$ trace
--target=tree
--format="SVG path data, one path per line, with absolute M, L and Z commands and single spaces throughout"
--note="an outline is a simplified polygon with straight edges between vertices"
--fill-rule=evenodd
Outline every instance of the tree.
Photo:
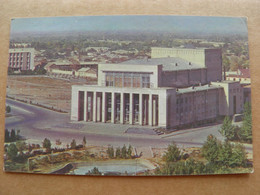
M 116 158 L 121 158 L 121 151 L 119 146 L 116 150 Z
M 225 56 L 227 55 L 223 55 L 222 57 L 222 61 L 223 67 L 224 67 L 226 71 L 230 70 L 230 60 Z
M 11 108 L 8 104 L 8 106 L 6 106 L 6 113 L 10 113 L 11 112 Z
M 212 135 L 210 135 L 207 137 L 207 141 L 204 144 L 202 148 L 202 154 L 208 161 L 208 162 L 212 163 L 216 163 L 218 160 L 219 151 L 219 147 L 220 143 L 218 142 L 216 137 Z
M 180 157 L 181 153 L 179 149 L 174 142 L 172 144 L 168 145 L 168 147 L 167 151 L 163 157 L 163 158 L 167 163 L 171 162 L 175 162 L 179 160 L 181 156 Z
M 73 139 L 71 143 L 71 149 L 76 149 L 76 145 L 77 147 L 75 139 Z
M 5 128 L 5 142 L 9 142 L 10 140 L 10 133 L 7 128 L 6 130 Z
M 230 160 L 230 164 L 229 162 L 230 167 L 243 166 L 245 166 L 246 162 L 247 158 L 246 160 L 246 155 L 245 148 L 240 144 L 236 144 L 233 149 L 232 154 Z
M 19 152 L 23 152 L 26 148 L 26 143 L 23 141 L 18 141 L 17 143 L 16 141 L 16 146 Z
M 237 138 L 236 131 L 236 127 L 232 125 L 232 121 L 230 120 L 229 116 L 226 116 L 219 132 L 224 136 L 225 136 L 227 140 L 235 140 Z
M 232 55 L 230 58 L 230 67 L 231 71 L 235 71 L 242 66 L 243 62 L 240 58 L 240 57 Z
M 108 147 L 107 152 L 107 153 L 109 157 L 110 158 L 114 158 L 114 151 L 113 146 L 110 147 Z
M 121 157 L 125 159 L 127 158 L 127 150 L 125 144 L 122 148 L 121 153 Z
M 132 156 L 132 151 L 133 149 L 131 145 L 129 145 L 127 152 L 128 158 L 131 158 Z
M 39 75 L 43 75 L 46 74 L 47 71 L 42 67 L 40 67 L 36 69 L 35 72 L 35 73 Z
M 95 167 L 90 171 L 89 170 L 87 174 L 86 172 L 86 175 L 101 175 L 102 173 L 97 169 L 99 168 Z
M 13 129 L 11 130 L 10 139 L 11 141 L 15 141 L 16 139 L 15 129 Z
M 246 102 L 248 103 L 245 103 L 244 108 L 244 116 L 243 123 L 242 127 L 239 132 L 239 136 L 242 141 L 246 141 L 247 142 L 252 143 L 252 120 L 251 107 L 250 103 Z
M 51 149 L 51 143 L 49 139 L 45 138 L 43 142 L 43 148 L 47 148 L 45 149 L 49 152 Z
M 7 153 L 8 156 L 11 160 L 15 160 L 16 156 L 17 156 L 18 150 L 15 144 L 11 144 L 8 146 Z
M 219 151 L 218 162 L 222 163 L 220 164 L 227 167 L 230 165 L 230 161 L 232 154 L 232 145 L 226 140 L 224 144 L 219 144 Z
M 84 135 L 83 140 L 83 146 L 85 147 L 87 142 L 86 141 L 86 137 Z

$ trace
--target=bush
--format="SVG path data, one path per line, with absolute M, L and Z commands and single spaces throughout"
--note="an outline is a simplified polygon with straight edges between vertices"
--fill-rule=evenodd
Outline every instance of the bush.
M 101 175 L 102 173 L 97 169 L 99 168 L 95 167 L 90 171 L 89 170 L 87 174 L 86 172 L 86 175 Z
M 108 147 L 107 152 L 107 153 L 109 157 L 110 158 L 114 158 L 114 152 L 113 145 L 112 147 Z
M 71 143 L 71 149 L 76 149 L 76 145 L 77 147 L 75 139 L 73 139 Z
M 18 151 L 18 150 L 15 144 L 11 144 L 8 146 L 7 153 L 8 157 L 13 161 L 14 161 L 17 155 Z
M 163 159 L 167 162 L 175 162 L 179 160 L 180 160 L 181 156 L 181 153 L 179 149 L 174 142 L 172 144 L 168 145 L 168 148 L 166 153 L 163 157 Z

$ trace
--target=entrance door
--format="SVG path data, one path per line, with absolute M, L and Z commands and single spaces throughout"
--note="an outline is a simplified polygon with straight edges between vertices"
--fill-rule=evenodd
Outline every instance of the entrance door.
M 233 114 L 234 114 L 238 113 L 236 111 L 236 96 L 233 96 Z
M 78 120 L 80 121 L 84 120 L 84 91 L 79 91 L 78 102 Z

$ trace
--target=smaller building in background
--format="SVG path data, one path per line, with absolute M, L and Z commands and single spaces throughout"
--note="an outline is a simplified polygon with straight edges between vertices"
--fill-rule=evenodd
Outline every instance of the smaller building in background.
M 96 69 L 91 68 L 87 67 L 86 68 L 82 68 L 75 72 L 75 75 L 79 77 L 92 78 L 96 79 L 97 77 L 97 73 Z
M 11 70 L 18 71 L 33 70 L 34 68 L 34 55 L 35 51 L 34 48 L 15 48 L 13 49 L 9 49 L 9 62 L 8 66 Z
M 226 78 L 226 80 L 235 81 L 240 81 L 240 83 L 245 84 L 250 84 L 251 82 L 250 73 L 249 69 L 239 69 L 235 72 L 229 72 L 231 73 L 227 72 L 226 75 L 227 73 Z

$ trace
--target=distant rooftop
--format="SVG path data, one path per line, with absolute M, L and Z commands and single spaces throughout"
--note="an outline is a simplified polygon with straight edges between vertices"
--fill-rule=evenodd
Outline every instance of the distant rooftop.
M 9 53 L 22 52 L 34 52 L 34 48 L 11 48 L 10 50 L 9 48 Z
M 66 65 L 70 65 L 73 64 L 71 61 L 67 60 L 57 60 L 53 62 L 49 62 L 52 64 L 54 64 L 58 66 Z M 98 64 L 98 62 L 91 61 L 89 62 L 81 62 L 83 61 L 79 62 L 79 65 L 87 65 Z
M 167 57 L 165 58 L 156 58 L 140 59 L 136 59 L 122 62 L 122 63 L 119 64 L 128 65 L 162 65 L 164 71 L 174 71 L 178 70 L 195 69 L 199 69 L 203 68 L 202 66 L 188 61 L 181 58 L 175 57 Z

